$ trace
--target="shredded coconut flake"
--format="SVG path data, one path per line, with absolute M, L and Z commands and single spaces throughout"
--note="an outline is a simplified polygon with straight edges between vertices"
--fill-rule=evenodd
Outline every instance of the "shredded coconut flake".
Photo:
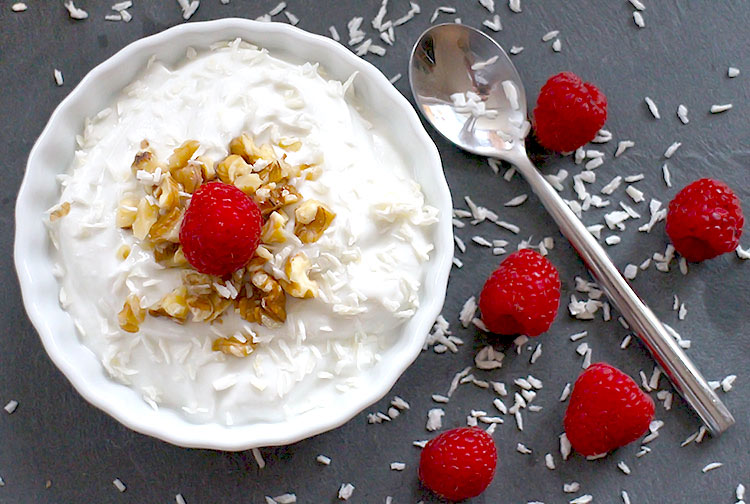
M 645 21 L 642 14 L 638 11 L 637 10 L 633 12 L 633 19 L 636 25 L 640 28 L 644 28 L 645 26 Z
M 82 20 L 88 18 L 88 14 L 85 10 L 78 8 L 74 5 L 73 0 L 69 0 L 64 3 L 65 8 L 68 10 L 70 18 L 77 20 Z
M 11 400 L 4 406 L 4 410 L 9 414 L 13 414 L 16 410 L 18 406 L 19 403 L 15 400 Z
M 284 10 L 284 14 L 288 20 L 291 25 L 295 26 L 300 22 L 299 18 L 287 10 Z
M 735 251 L 739 259 L 741 259 L 745 260 L 750 259 L 750 249 L 747 250 L 743 249 L 739 244 Z
M 611 181 L 602 188 L 600 192 L 603 194 L 610 195 L 621 185 L 622 181 L 622 176 L 618 176 L 614 177 Z
M 719 468 L 723 466 L 723 463 L 718 462 L 714 462 L 708 464 L 702 468 L 702 472 L 705 473 Z
M 440 408 L 433 408 L 428 411 L 428 417 L 426 425 L 426 429 L 431 432 L 438 430 L 442 427 L 442 418 L 445 414 L 444 410 Z
M 623 272 L 623 275 L 626 279 L 631 280 L 635 279 L 638 272 L 638 268 L 637 266 L 632 264 L 627 264 Z
M 502 28 L 501 20 L 499 15 L 495 14 L 492 19 L 487 19 L 482 22 L 482 25 L 486 27 L 495 32 L 499 32 Z
M 659 119 L 660 119 L 660 116 L 658 108 L 655 102 L 648 96 L 644 98 L 649 110 L 654 118 Z
M 493 247 L 492 243 L 480 236 L 475 236 L 471 238 L 473 242 L 479 245 L 491 248 Z
M 286 2 L 283 1 L 278 4 L 272 9 L 267 13 L 271 16 L 275 16 L 281 13 L 285 9 L 287 5 Z
M 554 459 L 551 453 L 547 453 L 545 456 L 545 465 L 549 470 L 553 470 L 556 468 Z
M 736 380 L 737 376 L 735 375 L 730 375 L 726 377 L 721 381 L 721 387 L 724 392 L 728 392 L 732 389 L 733 385 Z
M 710 111 L 713 114 L 721 113 L 730 110 L 733 106 L 730 102 L 729 104 L 713 105 L 711 106 Z
M 505 203 L 504 206 L 509 207 L 514 207 L 522 205 L 528 198 L 528 194 L 523 194 L 513 198 Z
M 560 452 L 563 460 L 567 460 L 570 455 L 572 447 L 567 437 L 566 433 L 562 433 L 559 438 L 560 446 Z
M 590 494 L 586 494 L 581 496 L 570 501 L 570 504 L 588 504 L 592 502 L 593 498 Z
M 341 500 L 348 500 L 352 495 L 355 488 L 351 483 L 342 484 L 338 492 L 338 498 Z
M 672 156 L 682 144 L 681 142 L 674 142 L 667 148 L 664 154 L 664 157 L 668 159 L 672 157 Z
M 536 347 L 532 354 L 530 358 L 530 364 L 534 364 L 542 354 L 542 345 L 540 342 Z
M 182 16 L 184 20 L 188 20 L 197 10 L 200 5 L 200 0 L 194 0 L 188 4 L 187 0 L 180 1 L 178 0 L 181 5 L 183 5 L 183 12 Z
M 532 450 L 525 446 L 524 444 L 519 442 L 520 443 L 517 443 L 516 449 L 519 453 L 524 454 L 531 454 Z
M 603 157 L 596 157 L 588 161 L 583 167 L 587 170 L 592 170 L 597 168 L 601 166 L 604 162 L 604 161 Z
M 441 403 L 448 403 L 450 399 L 447 397 L 443 395 L 437 394 L 433 394 L 431 397 L 434 402 Z
M 667 187 L 671 188 L 672 187 L 671 178 L 671 174 L 667 163 L 665 163 L 662 168 L 663 178 L 665 183 Z
M 609 142 L 613 137 L 612 133 L 602 127 L 599 131 L 595 137 L 590 143 L 598 143 L 600 144 Z
M 265 462 L 259 449 L 257 448 L 252 448 L 251 452 L 259 468 L 262 469 L 266 466 Z
M 689 122 L 688 114 L 688 110 L 686 106 L 684 104 L 680 104 L 678 107 L 677 111 L 677 115 L 680 121 L 684 124 L 688 124 Z

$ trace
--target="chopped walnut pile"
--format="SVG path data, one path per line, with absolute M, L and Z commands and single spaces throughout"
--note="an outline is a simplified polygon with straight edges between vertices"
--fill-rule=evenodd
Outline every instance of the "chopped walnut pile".
M 130 230 L 144 247 L 152 250 L 156 261 L 166 268 L 181 268 L 182 285 L 165 296 L 153 306 L 142 307 L 140 299 L 133 293 L 128 296 L 118 317 L 122 330 L 135 333 L 147 315 L 167 317 L 178 323 L 191 321 L 211 323 L 232 309 L 247 321 L 270 327 L 277 327 L 286 321 L 286 295 L 302 299 L 317 297 L 318 284 L 308 276 L 313 264 L 302 251 L 288 258 L 284 270 L 287 278 L 276 278 L 263 267 L 273 256 L 263 244 L 285 243 L 288 238 L 287 224 L 293 219 L 293 233 L 303 243 L 312 243 L 319 240 L 336 215 L 320 201 L 304 200 L 291 181 L 296 178 L 314 179 L 319 173 L 319 167 L 311 165 L 292 166 L 286 160 L 285 153 L 280 159 L 271 145 L 266 144 L 258 146 L 248 134 L 243 134 L 229 142 L 229 155 L 216 163 L 205 156 L 195 155 L 201 145 L 195 140 L 187 140 L 174 150 L 165 163 L 159 160 L 144 140 L 132 164 L 132 173 L 141 182 L 144 189 L 143 194 L 125 194 L 119 204 L 116 216 L 117 227 Z M 250 262 L 227 278 L 203 274 L 193 269 L 184 256 L 179 240 L 180 226 L 192 194 L 203 184 L 216 179 L 235 186 L 254 200 L 261 210 L 264 221 L 261 243 Z M 253 352 L 256 343 L 232 337 L 215 339 L 212 349 L 236 357 L 245 357 Z M 301 146 L 300 141 L 278 143 L 280 148 L 287 151 L 297 151 Z M 117 252 L 118 257 L 125 261 L 131 250 L 124 244 Z

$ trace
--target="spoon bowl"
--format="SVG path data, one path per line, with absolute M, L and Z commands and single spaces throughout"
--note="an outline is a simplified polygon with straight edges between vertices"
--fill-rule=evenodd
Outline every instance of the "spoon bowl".
M 423 33 L 414 46 L 409 65 L 410 84 L 419 109 L 429 122 L 445 137 L 459 147 L 472 153 L 504 160 L 515 165 L 603 289 L 612 303 L 633 329 L 680 393 L 714 435 L 720 434 L 734 423 L 734 418 L 687 355 L 655 315 L 636 294 L 597 241 L 567 204 L 532 164 L 526 152 L 524 140 L 530 129 L 526 116 L 526 99 L 523 85 L 516 69 L 500 45 L 481 31 L 459 24 L 445 24 L 432 27 Z
M 461 148 L 477 155 L 492 156 L 499 150 L 503 151 L 510 150 L 526 136 L 523 127 L 526 120 L 526 98 L 519 74 L 506 53 L 498 43 L 483 33 L 455 23 L 436 25 L 422 35 L 412 51 L 409 76 L 412 92 L 422 113 L 442 135 Z M 484 105 L 485 113 L 472 112 L 469 107 L 456 104 L 457 96 L 475 93 Z M 514 93 L 507 86 L 513 86 L 516 93 L 512 103 L 507 93 Z

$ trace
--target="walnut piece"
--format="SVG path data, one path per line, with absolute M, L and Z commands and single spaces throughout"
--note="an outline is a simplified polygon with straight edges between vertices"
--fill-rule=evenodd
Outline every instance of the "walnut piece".
M 233 184 L 238 177 L 252 173 L 252 166 L 245 162 L 242 156 L 234 154 L 231 154 L 217 164 L 215 168 L 218 176 L 221 181 L 227 184 Z
M 119 203 L 116 215 L 116 223 L 119 228 L 130 228 L 135 220 L 139 201 L 135 196 L 130 195 L 124 197 Z
M 54 210 L 50 212 L 49 219 L 50 222 L 54 222 L 63 217 L 67 215 L 70 211 L 71 206 L 69 202 L 63 202 L 57 206 Z
M 276 155 L 272 146 L 264 144 L 259 147 L 255 145 L 254 141 L 246 132 L 241 135 L 233 139 L 229 145 L 231 155 L 232 154 L 240 156 L 248 163 L 253 164 L 260 159 L 271 161 L 276 160 Z
M 162 242 L 154 245 L 153 251 L 155 260 L 160 264 L 166 267 L 172 268 L 189 266 L 188 262 L 184 255 L 182 248 L 179 244 L 171 242 Z
M 156 315 L 165 315 L 179 322 L 185 322 L 190 311 L 186 300 L 187 290 L 184 286 L 182 286 L 175 289 L 160 300 L 157 307 L 150 310 L 151 314 Z
M 153 192 L 153 196 L 157 199 L 158 205 L 161 210 L 171 210 L 180 204 L 180 195 L 179 197 L 180 187 L 178 183 L 169 172 L 163 175 L 159 184 Z
M 137 295 L 130 293 L 126 299 L 123 308 L 118 314 L 118 321 L 120 326 L 124 331 L 132 333 L 138 332 L 140 324 L 145 320 L 146 310 L 141 307 L 140 300 Z
M 262 229 L 261 239 L 262 243 L 282 243 L 286 241 L 286 236 L 284 232 L 285 226 L 289 219 L 282 211 L 274 211 L 269 216 Z
M 131 167 L 134 176 L 138 170 L 143 170 L 149 173 L 154 173 L 158 167 L 162 167 L 162 172 L 166 171 L 158 160 L 155 154 L 150 151 L 142 151 L 137 153 Z
M 287 205 L 295 203 L 301 199 L 301 195 L 297 191 L 295 187 L 291 185 L 287 185 L 277 186 L 276 183 L 270 183 L 262 186 L 255 193 L 254 198 L 260 209 L 263 217 L 267 217 L 273 212 Z
M 134 222 L 132 223 L 133 235 L 140 240 L 144 240 L 148 235 L 151 228 L 157 221 L 159 217 L 159 209 L 157 205 L 153 203 L 151 203 L 147 197 L 143 197 L 138 204 Z
M 195 140 L 187 140 L 181 144 L 181 145 L 174 149 L 173 154 L 168 158 L 167 165 L 167 169 L 171 173 L 178 169 L 185 167 L 194 154 L 200 146 L 199 142 Z
M 151 227 L 149 231 L 149 237 L 153 243 L 157 243 L 167 241 L 175 243 L 179 243 L 179 232 L 184 212 L 182 208 L 174 207 L 166 213 L 160 216 L 156 222 Z
M 174 169 L 171 173 L 172 177 L 182 186 L 184 192 L 192 194 L 203 182 L 202 169 L 200 165 L 191 162 L 186 164 L 187 165 Z
M 295 209 L 295 223 L 294 234 L 304 243 L 314 243 L 319 239 L 330 225 L 335 217 L 335 214 L 322 203 L 316 200 L 305 200 L 302 204 Z
M 290 281 L 280 280 L 281 285 L 286 292 L 294 297 L 303 299 L 317 297 L 318 287 L 316 282 L 310 279 L 308 275 L 312 265 L 307 256 L 302 251 L 288 259 L 285 268 L 285 272 Z
M 182 280 L 183 284 L 186 288 L 186 302 L 192 314 L 194 321 L 201 322 L 201 321 L 208 322 L 215 320 L 220 316 L 233 304 L 232 300 L 221 297 L 213 287 L 214 283 L 223 283 L 221 278 L 215 276 L 203 274 L 191 269 L 182 270 Z
M 215 179 L 216 177 L 215 164 L 213 160 L 205 156 L 198 156 L 195 160 L 190 162 L 197 164 L 200 167 L 202 176 L 204 183 Z
M 249 295 L 239 298 L 237 302 L 237 310 L 245 320 L 268 326 L 273 326 L 286 321 L 286 297 L 283 289 L 278 281 L 261 269 L 252 274 L 252 284 L 256 287 Z
M 243 342 L 233 336 L 229 338 L 219 338 L 215 340 L 212 345 L 212 350 L 217 351 L 240 358 L 246 357 L 252 353 L 256 345 L 249 341 Z
M 257 149 L 253 140 L 247 133 L 243 133 L 243 134 L 231 140 L 229 146 L 230 154 L 241 156 L 247 163 L 253 163 L 258 157 L 256 153 Z
M 242 191 L 249 196 L 252 196 L 255 192 L 262 184 L 262 180 L 260 176 L 256 173 L 248 173 L 237 177 L 234 181 L 234 185 Z

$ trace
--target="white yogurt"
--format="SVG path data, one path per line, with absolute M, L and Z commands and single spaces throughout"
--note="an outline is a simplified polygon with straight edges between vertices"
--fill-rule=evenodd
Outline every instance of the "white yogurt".
M 359 386 L 362 372 L 378 363 L 380 351 L 392 345 L 400 327 L 416 310 L 438 210 L 426 205 L 419 186 L 412 179 L 404 155 L 393 143 L 386 124 L 369 122 L 346 84 L 326 79 L 315 65 L 289 63 L 237 40 L 201 54 L 189 50 L 188 59 L 172 69 L 153 61 L 139 79 L 124 89 L 113 105 L 87 123 L 72 165 L 62 179 L 61 202 L 71 202 L 71 212 L 50 226 L 61 280 L 60 303 L 71 314 L 83 342 L 99 357 L 110 376 L 136 390 L 153 408 L 173 408 L 195 422 L 241 423 L 276 421 L 336 401 L 340 393 Z M 147 317 L 137 334 L 123 332 L 116 317 L 129 293 L 138 294 L 144 307 L 152 305 L 181 284 L 179 270 L 162 268 L 128 231 L 117 228 L 114 215 L 121 196 L 139 188 L 129 168 L 142 140 L 147 139 L 158 157 L 165 160 L 176 146 L 189 138 L 200 141 L 200 153 L 218 160 L 226 156 L 230 139 L 249 131 L 259 145 L 296 137 L 303 147 L 287 156 L 290 164 L 321 163 L 323 173 L 316 181 L 292 181 L 304 198 L 319 199 L 337 214 L 323 238 L 312 244 L 287 243 L 268 246 L 275 255 L 274 265 L 282 271 L 286 257 L 302 250 L 313 262 L 311 277 L 319 283 L 320 296 L 305 300 L 287 297 L 287 322 L 274 330 L 247 322 L 230 310 L 212 325 L 190 321 L 182 325 L 165 318 Z M 237 358 L 210 350 L 214 338 L 256 334 L 260 343 L 248 358 Z M 116 250 L 124 243 L 133 248 L 125 262 L 116 257 Z

